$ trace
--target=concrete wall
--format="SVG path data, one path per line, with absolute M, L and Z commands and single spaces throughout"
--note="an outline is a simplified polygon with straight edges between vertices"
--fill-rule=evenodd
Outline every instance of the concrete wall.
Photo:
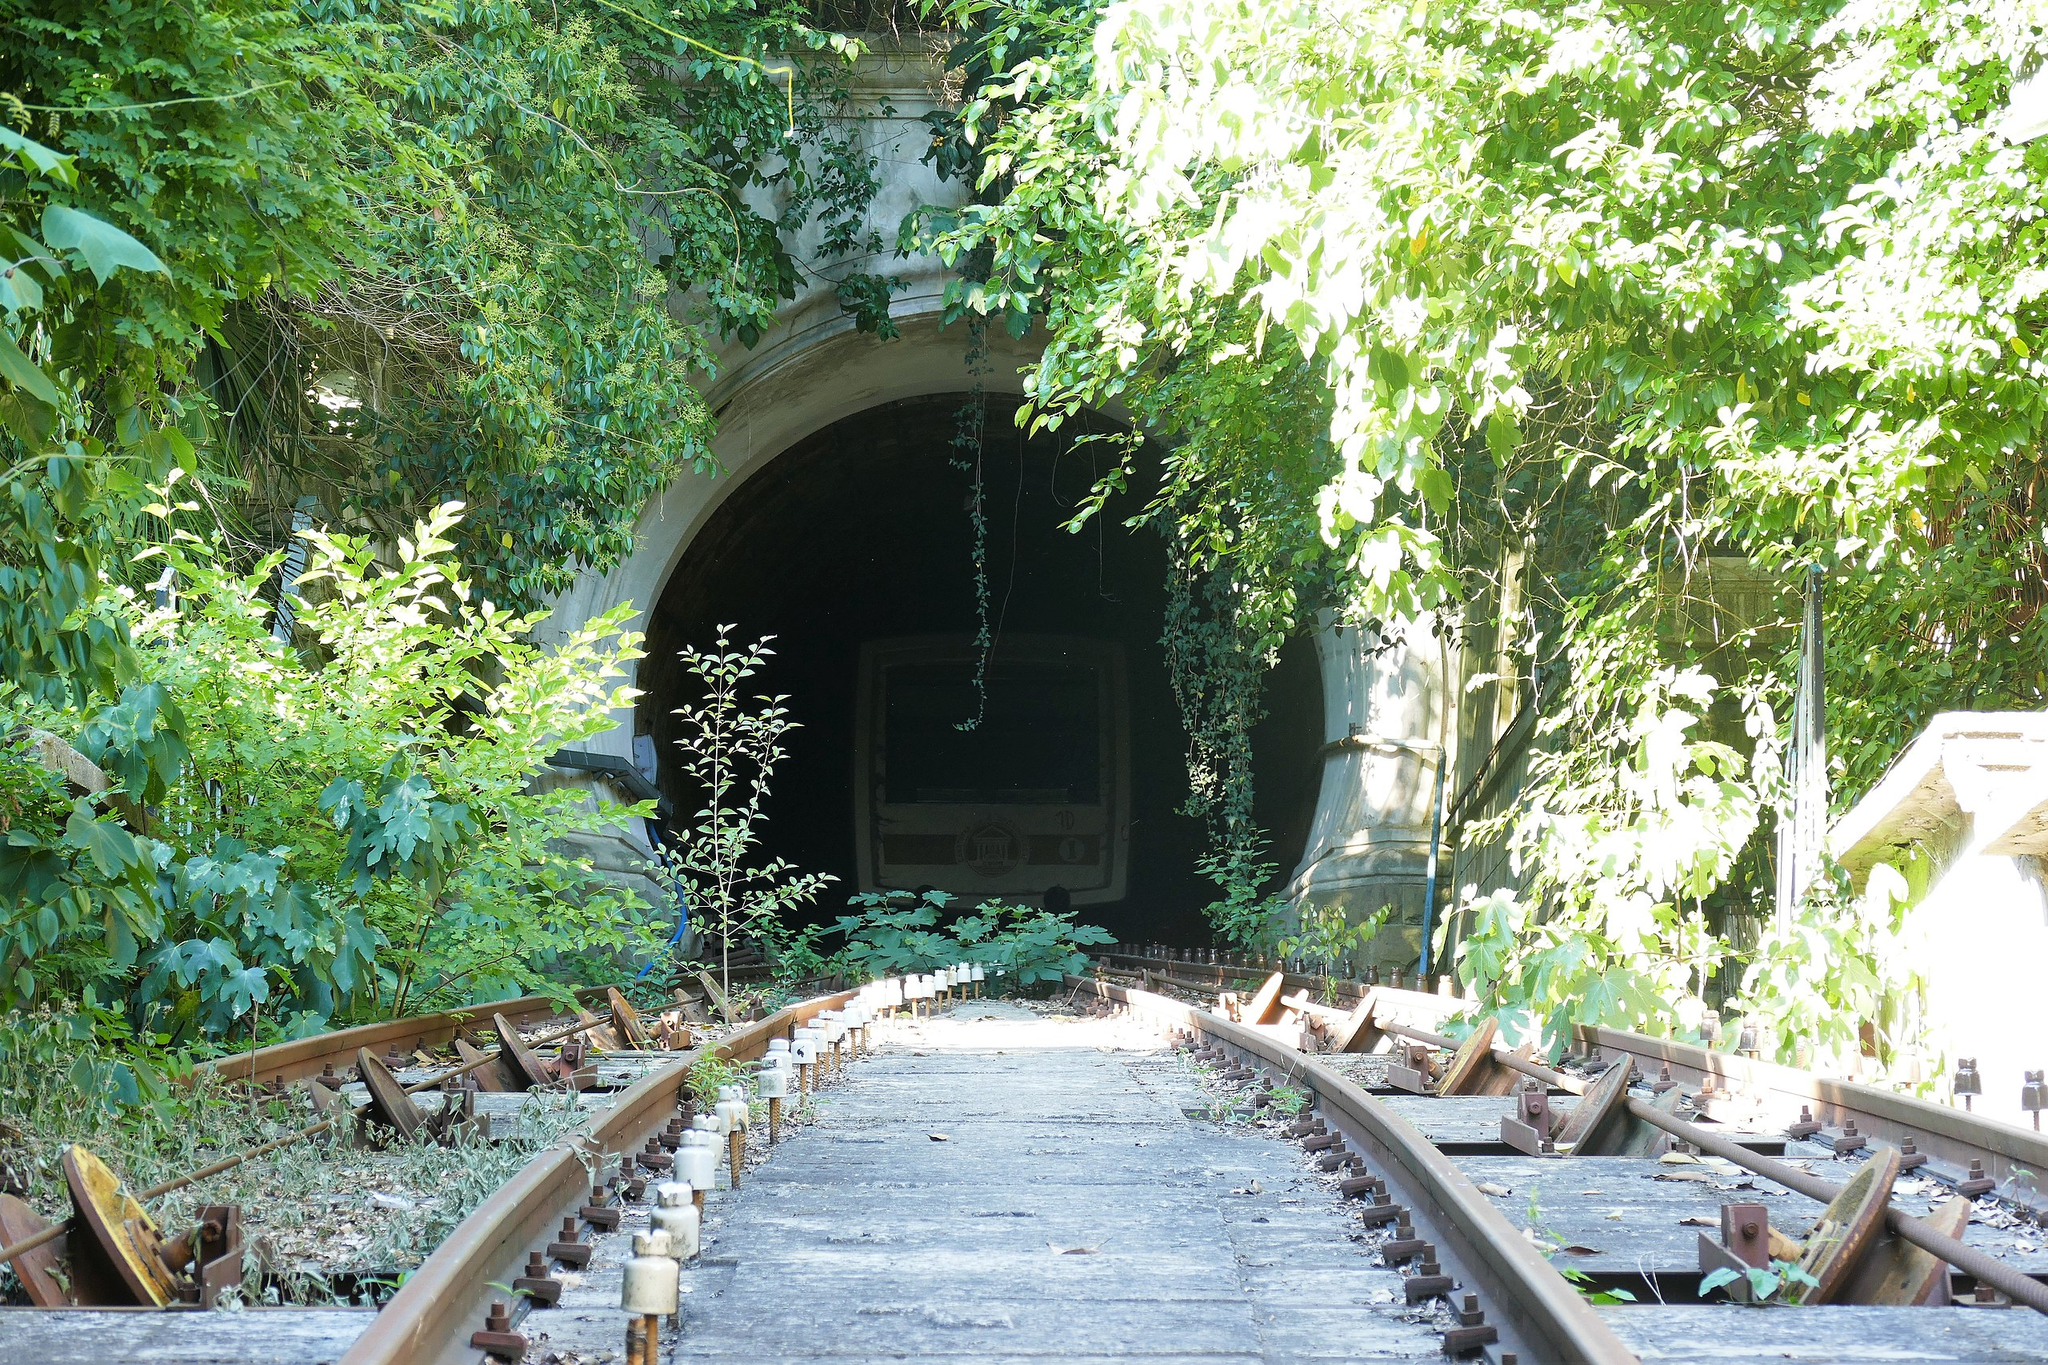
M 1437 775 L 1447 735 L 1442 655 L 1430 617 L 1394 635 L 1327 623 L 1316 637 L 1324 687 L 1324 742 L 1320 793 L 1303 859 L 1291 876 L 1287 893 L 1300 904 L 1342 907 L 1354 923 L 1386 907 L 1391 914 L 1368 954 L 1373 964 L 1404 968 L 1419 956 Z
M 1872 790 L 1834 825 L 1830 846 L 1862 889 L 1882 863 L 1903 876 L 1913 904 L 1904 922 L 1905 960 L 1920 979 L 1918 1066 L 1921 1078 L 1935 1083 L 1934 1100 L 1949 1101 L 1958 1059 L 1975 1059 L 1983 1087 L 1974 1109 L 2017 1123 L 2032 1122 L 2019 1106 L 2025 1071 L 2048 1069 L 2048 1031 L 2042 1028 L 2037 997 L 2048 962 L 2048 893 L 2043 886 L 2043 857 L 2048 854 L 2048 713 L 1956 712 L 1939 714 Z

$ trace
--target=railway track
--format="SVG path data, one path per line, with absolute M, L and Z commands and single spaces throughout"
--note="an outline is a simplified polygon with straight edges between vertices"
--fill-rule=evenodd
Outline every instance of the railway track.
M 2048 1261 L 2028 1173 L 2048 1167 L 2048 1150 L 2035 1135 L 1890 1094 L 1665 1040 L 1591 1029 L 1559 1069 L 1507 1051 L 1481 1032 L 1459 1043 L 1441 1032 L 1462 1003 L 1441 994 L 1360 982 L 1350 991 L 1235 964 L 1117 953 L 1071 990 L 1179 1037 L 1230 1108 L 1299 1143 L 1313 1184 L 1337 1201 L 1409 1306 L 1403 1321 L 1451 1356 L 1507 1364 L 2048 1360 Z M 396 1160 L 450 1141 L 460 1160 L 483 1160 L 482 1119 L 519 1126 L 518 1104 L 573 1105 L 569 1121 L 465 1214 L 397 1284 L 353 1303 L 211 1311 L 178 1303 L 227 1284 L 218 1241 L 235 1230 L 222 1209 L 179 1238 L 150 1229 L 139 1208 L 88 1187 L 71 1227 L 6 1226 L 0 1253 L 27 1285 L 35 1236 L 67 1238 L 55 1306 L 0 1308 L 0 1361 L 174 1361 L 181 1365 L 396 1365 L 599 1359 L 567 1344 L 616 1341 L 622 1280 L 656 1188 L 680 1169 L 689 1126 L 717 1127 L 697 1086 L 795 1036 L 814 1061 L 789 1094 L 824 1083 L 862 1051 L 864 1006 L 887 1007 L 892 982 L 813 998 L 764 1018 L 685 1041 L 670 1020 L 591 994 L 574 1016 L 543 1000 L 515 1002 L 499 1020 L 449 1014 L 377 1025 L 223 1060 L 213 1070 L 269 1104 L 299 1095 L 332 1147 L 358 1128 L 382 1137 Z M 108 1254 L 158 1266 L 163 1295 L 108 1299 L 89 1262 Z M 716 1139 L 729 1186 L 765 1149 L 759 1128 Z M 889 1160 L 951 1151 L 933 1114 Z M 687 1274 L 702 1285 L 754 1283 L 773 1304 L 775 1277 L 734 1280 L 709 1259 Z M 711 1353 L 752 1350 L 746 1327 L 707 1322 Z M 924 1320 L 1010 1331 L 1003 1314 L 921 1311 Z M 824 1248 L 861 1247 L 870 1233 L 826 1228 Z M 888 1226 L 887 1182 L 858 1194 Z M 780 1213 L 752 1235 L 760 1246 L 790 1235 Z M 1010 1143 L 1033 1157 L 1043 1115 Z M 895 1113 L 897 1090 L 867 1099 L 868 1113 Z M 629 1341 L 629 1365 L 672 1358 Z M 921 1064 L 897 1047 L 892 1086 Z M 823 1152 L 806 1169 L 828 1180 L 839 1158 Z M 1768 1313 L 1738 1306 L 1730 1297 L 1790 1305 Z M 979 1106 L 999 1122 L 1004 1099 L 988 1095 Z
M 675 1172 L 690 1128 L 731 1128 L 694 1089 L 711 1072 L 720 1080 L 825 1013 L 843 1010 L 855 992 L 822 994 L 748 1023 L 686 1021 L 680 1008 L 642 1017 L 617 991 L 582 991 L 573 1016 L 543 996 L 347 1029 L 220 1059 L 201 1069 L 195 1085 L 226 1086 L 287 1119 L 275 1137 L 132 1193 L 100 1156 L 76 1144 L 64 1149 L 60 1168 L 73 1213 L 53 1222 L 21 1198 L 0 1195 L 0 1256 L 11 1306 L 0 1307 L 0 1362 L 166 1361 L 244 1365 L 517 1360 L 524 1354 L 523 1323 L 533 1308 L 552 1302 L 598 1241 Z M 267 1249 L 247 1233 L 262 1207 L 199 1204 L 184 1222 L 160 1227 L 144 1206 L 292 1151 L 317 1150 L 342 1168 L 374 1181 L 377 1163 L 418 1162 L 435 1153 L 443 1168 L 491 1167 L 493 1143 L 524 1132 L 532 1151 L 415 1266 L 402 1273 L 326 1279 L 344 1290 L 317 1307 L 266 1303 L 263 1285 L 277 1280 Z M 838 1015 L 828 1048 L 798 1071 L 798 1092 L 858 1051 L 859 1034 Z M 735 1183 L 760 1144 L 743 1125 L 716 1140 L 725 1182 Z M 530 1141 L 536 1122 L 552 1141 Z M 236 1311 L 208 1311 L 224 1297 Z
M 2048 1170 L 2048 1144 L 2041 1135 L 1893 1093 L 1687 1044 L 1612 1030 L 1584 1029 L 1562 1070 L 1507 1051 L 1483 1028 L 1460 1044 L 1438 1030 L 1465 1003 L 1443 994 L 1372 983 L 1340 983 L 1120 946 L 1073 989 L 1179 1030 L 1248 1107 L 1302 1101 L 1302 1117 L 1290 1130 L 1336 1180 L 1388 1264 L 1402 1267 L 1410 1300 L 1445 1299 L 1453 1311 L 1443 1350 L 1497 1361 L 2000 1361 L 2048 1359 L 2048 1237 L 2031 1173 Z M 1801 1306 L 1763 1313 L 1738 1307 L 1730 1297 Z

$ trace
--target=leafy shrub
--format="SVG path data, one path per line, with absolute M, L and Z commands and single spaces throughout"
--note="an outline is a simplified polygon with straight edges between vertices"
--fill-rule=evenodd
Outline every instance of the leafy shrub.
M 943 891 L 928 891 L 914 898 L 902 893 L 862 893 L 848 900 L 860 913 L 840 917 L 833 928 L 847 937 L 844 958 L 852 970 L 880 976 L 927 971 L 963 961 L 1002 971 L 1023 986 L 1056 981 L 1087 966 L 1083 946 L 1113 943 L 1113 935 L 1094 925 L 1075 925 L 1071 913 L 1062 914 L 990 900 L 942 929 L 939 917 L 953 898 Z
M 615 681 L 637 642 L 615 611 L 546 650 L 529 642 L 540 616 L 516 616 L 471 598 L 445 538 L 461 510 L 452 504 L 418 526 L 387 569 L 366 539 L 311 533 L 299 625 L 304 652 L 277 637 L 267 593 L 279 556 L 240 572 L 183 523 L 196 506 L 169 500 L 175 479 L 150 509 L 159 539 L 135 557 L 164 566 L 153 592 L 114 588 L 107 611 L 134 638 L 140 675 L 120 707 L 89 713 L 0 689 L 0 720 L 54 731 L 106 766 L 141 828 L 128 828 L 91 802 L 70 799 L 17 748 L 0 783 L 9 828 L 0 852 L 0 1009 L 53 999 L 122 998 L 133 1029 L 187 1041 L 219 1037 L 259 1012 L 285 1033 L 317 1030 L 338 1014 L 362 1017 L 500 996 L 544 985 L 566 942 L 592 953 L 623 948 L 636 938 L 643 909 L 628 895 L 550 850 L 552 838 L 615 821 L 623 811 L 594 809 L 581 792 L 529 793 L 529 778 L 553 751 L 608 725 L 606 710 L 631 698 Z M 161 763 L 127 761 L 171 714 L 177 750 Z

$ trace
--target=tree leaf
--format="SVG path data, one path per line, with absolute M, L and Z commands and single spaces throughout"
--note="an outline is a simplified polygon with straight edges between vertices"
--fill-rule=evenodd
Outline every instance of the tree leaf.
M 61 404 L 61 395 L 47 375 L 22 352 L 13 339 L 0 330 L 0 377 L 53 409 Z
M 45 175 L 67 186 L 75 186 L 77 182 L 76 157 L 59 152 L 0 125 L 0 150 L 12 153 L 13 159 L 22 169 Z
M 168 269 L 149 248 L 124 231 L 95 217 L 61 205 L 48 204 L 41 219 L 43 240 L 53 248 L 75 250 L 83 255 L 99 283 L 104 285 L 118 269 L 127 268 L 149 273 L 169 274 Z

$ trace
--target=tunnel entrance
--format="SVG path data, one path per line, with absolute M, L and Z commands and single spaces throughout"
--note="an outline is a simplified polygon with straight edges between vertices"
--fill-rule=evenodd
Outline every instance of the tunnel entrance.
M 990 898 L 1041 905 L 1050 893 L 1121 937 L 1203 944 L 1212 887 L 1196 872 L 1204 831 L 1178 809 L 1187 797 L 1186 744 L 1160 643 L 1167 565 L 1164 543 L 1149 529 L 1125 530 L 1114 508 L 1076 534 L 1063 530 L 1106 459 L 1071 429 L 1030 438 L 1013 425 L 1014 400 L 989 399 L 982 466 L 992 648 L 983 667 L 976 608 L 970 474 L 954 466 L 963 393 L 877 406 L 815 433 L 733 488 L 685 550 L 650 614 L 634 745 L 678 813 L 701 804 L 674 762 L 675 706 L 696 696 L 675 655 L 684 645 L 708 646 L 722 623 L 739 639 L 776 636 L 758 690 L 785 695 L 797 721 L 768 804 L 763 855 L 836 877 L 812 916 L 829 921 L 853 891 L 939 887 L 969 906 Z M 1283 877 L 1298 858 L 1309 815 L 1321 718 L 1313 652 L 1304 642 L 1269 680 L 1269 719 L 1258 736 L 1262 820 L 1273 830 Z

